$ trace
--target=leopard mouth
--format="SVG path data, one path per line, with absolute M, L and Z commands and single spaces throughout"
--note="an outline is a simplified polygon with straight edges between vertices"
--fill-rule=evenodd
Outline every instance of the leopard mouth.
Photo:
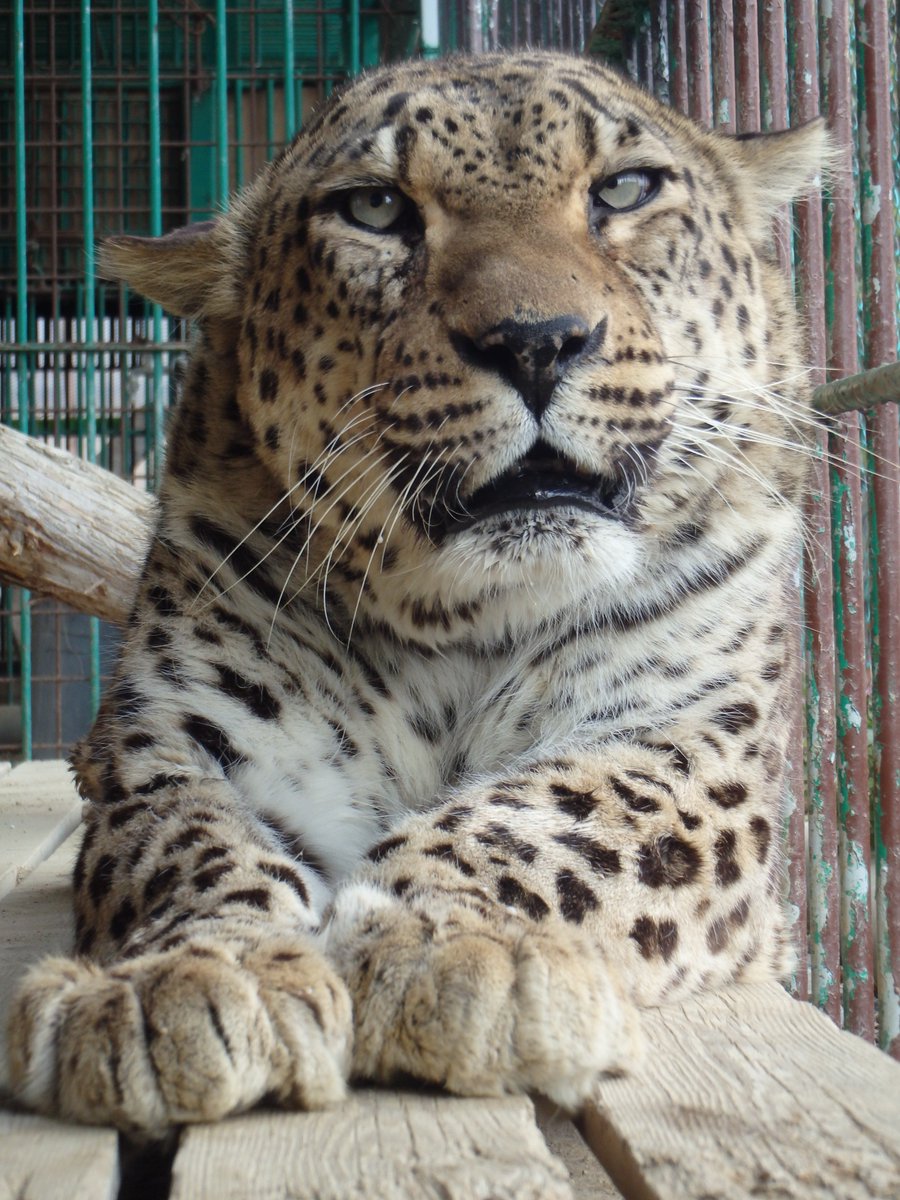
M 492 517 L 527 513 L 542 510 L 576 509 L 596 516 L 622 520 L 633 490 L 627 477 L 622 471 L 606 474 L 588 474 L 546 443 L 539 442 L 510 469 L 481 487 L 470 496 L 439 505 L 429 521 L 433 531 L 446 535 L 462 532 Z

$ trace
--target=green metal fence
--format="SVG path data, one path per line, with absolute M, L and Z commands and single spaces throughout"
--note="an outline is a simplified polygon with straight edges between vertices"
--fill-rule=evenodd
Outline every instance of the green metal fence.
M 132 0 L 16 0 L 0 14 L 0 419 L 71 449 L 151 489 L 158 479 L 165 419 L 173 394 L 187 330 L 124 290 L 98 286 L 92 268 L 94 240 L 110 232 L 154 233 L 213 214 L 300 124 L 309 107 L 348 73 L 419 50 L 417 0 L 366 5 L 360 0 L 230 0 Z M 897 0 L 573 0 L 439 0 L 437 40 L 444 49 L 542 44 L 580 50 L 593 30 L 591 45 L 656 93 L 708 125 L 739 132 L 784 128 L 826 111 L 844 149 L 832 191 L 784 216 L 776 241 L 810 321 L 810 361 L 817 384 L 896 360 L 898 352 L 897 252 L 900 240 Z M 806 958 L 793 986 L 847 1026 L 900 1055 L 900 630 L 900 440 L 895 404 L 870 414 L 842 416 L 819 447 L 808 508 L 809 554 L 797 610 L 802 612 L 805 685 L 797 707 L 787 844 L 790 850 L 789 900 Z M 0 757 L 60 756 L 91 720 L 115 643 L 114 630 L 17 589 L 0 590 Z
M 0 8 L 0 420 L 101 464 L 148 489 L 158 482 L 165 424 L 187 331 L 157 308 L 119 289 L 98 285 L 94 268 L 95 241 L 112 232 L 152 234 L 212 215 L 299 127 L 305 113 L 341 79 L 381 60 L 405 55 L 416 49 L 418 9 L 402 0 L 368 4 L 360 0 L 185 0 L 16 0 Z M 0 585 L 0 757 L 62 756 L 91 721 L 115 647 L 116 631 L 46 600 Z

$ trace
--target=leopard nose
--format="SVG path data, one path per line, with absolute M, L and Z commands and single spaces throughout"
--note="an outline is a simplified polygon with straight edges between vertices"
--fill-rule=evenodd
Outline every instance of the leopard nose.
M 461 356 L 472 365 L 498 374 L 519 392 L 527 407 L 539 421 L 550 402 L 553 391 L 563 376 L 578 362 L 599 348 L 605 337 L 607 322 L 605 318 L 592 328 L 583 318 L 573 315 L 563 315 L 543 321 L 531 322 L 506 319 L 480 335 L 472 337 L 459 333 L 453 334 L 453 342 Z

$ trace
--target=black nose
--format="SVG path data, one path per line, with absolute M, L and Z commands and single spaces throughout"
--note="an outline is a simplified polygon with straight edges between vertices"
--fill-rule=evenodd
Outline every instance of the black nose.
M 581 318 L 574 315 L 564 315 L 543 321 L 530 322 L 507 319 L 475 338 L 458 333 L 453 335 L 453 343 L 462 357 L 476 367 L 496 372 L 516 389 L 531 412 L 540 420 L 559 381 L 570 368 L 601 345 L 605 336 L 607 322 L 604 317 L 593 329 Z

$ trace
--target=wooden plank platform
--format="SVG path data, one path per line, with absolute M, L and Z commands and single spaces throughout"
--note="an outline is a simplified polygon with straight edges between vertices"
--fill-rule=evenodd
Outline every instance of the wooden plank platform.
M 433 1093 L 360 1089 L 336 1112 L 308 1114 L 257 1112 L 215 1125 L 187 1128 L 151 1186 L 141 1177 L 154 1153 L 134 1155 L 111 1130 L 69 1126 L 24 1114 L 0 1107 L 0 1200 L 95 1200 L 294 1200 L 488 1200 L 610 1200 L 619 1195 L 636 1200 L 738 1200 L 766 1195 L 787 1200 L 847 1200 L 900 1197 L 900 1066 L 773 985 L 738 988 L 645 1014 L 648 1053 L 644 1064 L 630 1076 L 602 1082 L 596 1106 L 581 1117 L 582 1140 L 570 1121 L 543 1104 L 537 1115 L 529 1099 L 465 1100 Z M 71 945 L 70 874 L 77 847 L 80 806 L 63 764 L 29 764 L 0 774 L 0 877 L 8 887 L 0 903 L 0 1031 L 12 988 L 29 961 Z M 0 1045 L 0 1082 L 5 1078 L 5 1049 Z

